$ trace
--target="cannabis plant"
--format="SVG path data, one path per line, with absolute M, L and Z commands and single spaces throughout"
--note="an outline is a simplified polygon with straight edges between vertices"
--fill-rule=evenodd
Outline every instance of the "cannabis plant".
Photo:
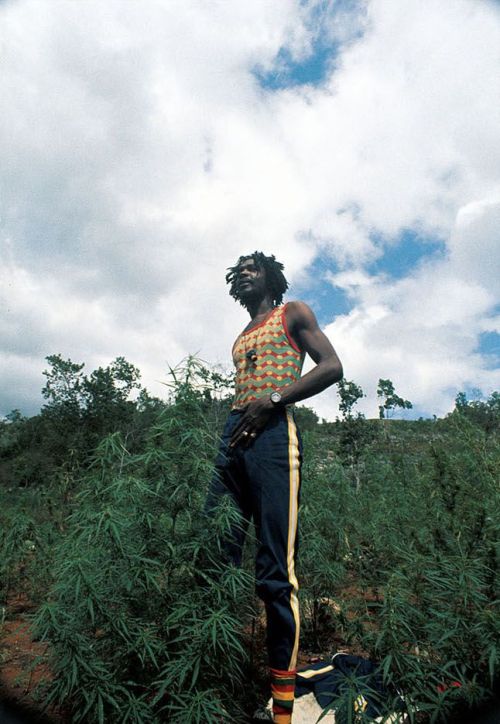
M 183 373 L 174 378 L 171 401 L 152 427 L 143 453 L 130 454 L 119 433 L 105 438 L 96 451 L 89 472 L 83 476 L 74 511 L 67 521 L 67 533 L 55 552 L 54 585 L 46 602 L 39 608 L 35 623 L 39 636 L 50 642 L 52 679 L 45 699 L 71 705 L 74 722 L 205 722 L 236 721 L 239 715 L 236 692 L 241 685 L 246 654 L 239 638 L 249 601 L 247 575 L 222 563 L 221 541 L 235 520 L 235 510 L 224 504 L 210 521 L 204 518 L 202 505 L 210 475 L 216 437 L 208 425 L 204 413 L 206 397 L 196 385 L 196 363 L 191 359 Z

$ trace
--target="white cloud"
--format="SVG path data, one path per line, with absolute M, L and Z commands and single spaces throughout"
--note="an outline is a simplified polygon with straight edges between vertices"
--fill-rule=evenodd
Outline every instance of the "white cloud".
M 3 69 L 0 84 L 4 107 L 0 122 L 2 204 L 0 245 L 6 301 L 0 315 L 3 347 L 0 366 L 24 401 L 42 386 L 43 355 L 58 351 L 91 367 L 122 354 L 142 368 L 145 381 L 156 395 L 167 365 L 194 351 L 213 361 L 228 361 L 231 341 L 246 315 L 227 295 L 223 273 L 241 252 L 260 248 L 284 261 L 292 283 L 318 254 L 335 261 L 343 274 L 335 282 L 349 290 L 356 307 L 328 327 L 346 363 L 347 374 L 367 386 L 378 374 L 410 387 L 400 392 L 434 413 L 449 409 L 453 385 L 489 386 L 492 375 L 475 349 L 479 332 L 491 329 L 500 163 L 500 103 L 497 91 L 500 62 L 500 8 L 483 0 L 416 1 L 378 0 L 359 4 L 353 14 L 335 12 L 335 4 L 284 2 L 126 2 L 47 3 L 19 0 L 0 4 Z M 298 60 L 307 56 L 319 31 L 342 43 L 331 73 L 320 86 L 268 91 L 260 87 L 251 69 L 272 69 L 282 45 Z M 418 269 L 404 281 L 372 276 L 365 268 L 405 227 L 440 236 L 449 249 L 445 260 Z M 329 395 L 314 401 L 327 417 L 335 413 Z
M 456 226 L 451 235 L 450 242 L 450 249 L 451 265 L 457 274 L 465 278 L 473 279 L 484 288 L 490 290 L 492 294 L 498 293 L 500 270 L 500 192 L 494 197 L 472 202 L 461 208 L 458 214 Z
M 449 410 L 453 394 L 468 387 L 478 387 L 488 394 L 500 385 L 499 369 L 490 369 L 488 363 L 477 351 L 479 334 L 483 331 L 500 331 L 499 319 L 493 314 L 498 297 L 495 282 L 498 277 L 499 262 L 498 231 L 494 221 L 500 210 L 500 205 L 485 201 L 472 204 L 460 209 L 449 243 L 449 252 L 444 259 L 423 263 L 414 273 L 399 281 L 353 272 L 345 272 L 332 276 L 332 283 L 354 297 L 356 306 L 350 314 L 341 316 L 327 328 L 327 332 L 336 343 L 344 362 L 347 377 L 358 381 L 370 396 L 360 407 L 369 415 L 376 415 L 376 401 L 373 395 L 379 378 L 392 378 L 401 395 L 410 399 L 422 410 L 431 410 L 436 414 L 442 414 Z

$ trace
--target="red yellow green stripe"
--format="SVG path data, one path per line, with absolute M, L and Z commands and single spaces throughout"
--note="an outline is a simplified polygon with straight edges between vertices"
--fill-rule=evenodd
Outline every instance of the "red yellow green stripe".
M 286 324 L 286 306 L 274 309 L 262 323 L 239 335 L 233 347 L 233 358 L 236 369 L 235 397 L 232 409 L 239 409 L 252 400 L 267 396 L 271 390 L 280 390 L 300 378 L 303 361 L 303 355 L 289 334 Z

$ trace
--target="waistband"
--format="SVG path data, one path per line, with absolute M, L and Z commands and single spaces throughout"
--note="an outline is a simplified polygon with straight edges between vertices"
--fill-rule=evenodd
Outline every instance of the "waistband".
M 294 409 L 294 405 L 290 404 L 280 408 L 279 411 L 281 413 L 292 412 L 293 414 Z M 245 410 L 237 409 L 233 409 L 229 411 L 229 416 L 238 415 L 242 415 L 244 411 Z

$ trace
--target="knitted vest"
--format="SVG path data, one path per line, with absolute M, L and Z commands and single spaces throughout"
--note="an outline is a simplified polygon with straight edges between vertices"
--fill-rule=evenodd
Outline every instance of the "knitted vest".
M 232 409 L 238 409 L 255 399 L 269 396 L 272 391 L 285 387 L 300 378 L 304 356 L 288 333 L 285 315 L 286 305 L 275 308 L 258 326 L 240 334 L 233 347 L 233 359 L 236 369 L 235 396 Z

